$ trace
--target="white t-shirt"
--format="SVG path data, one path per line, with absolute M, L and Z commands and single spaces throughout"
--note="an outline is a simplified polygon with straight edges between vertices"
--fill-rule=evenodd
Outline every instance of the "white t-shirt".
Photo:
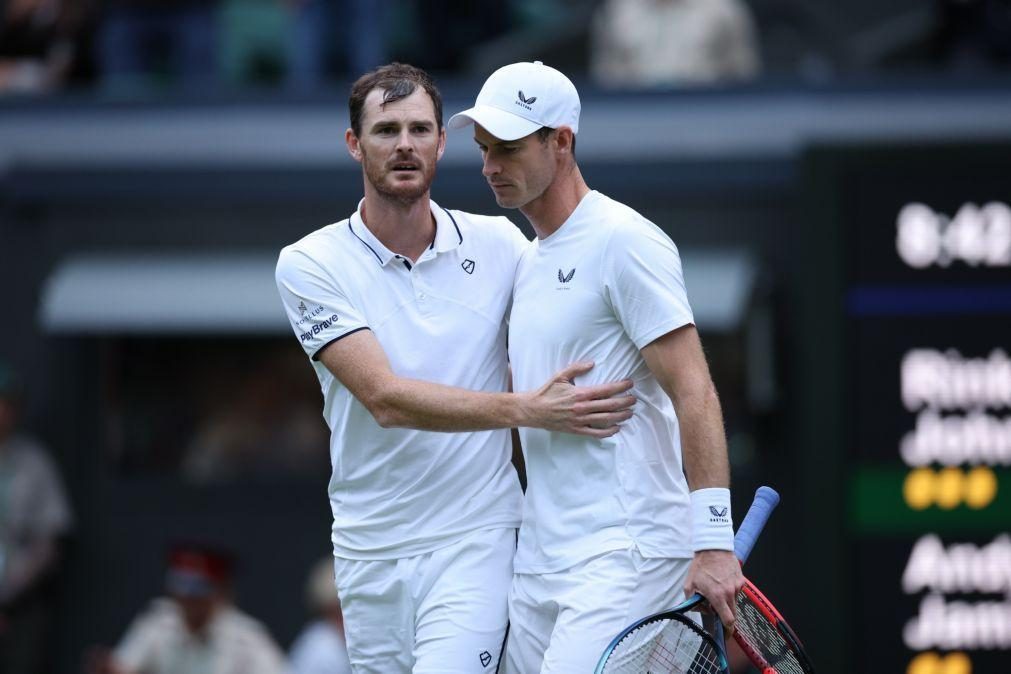
M 136 618 L 113 654 L 114 659 L 119 666 L 127 671 L 148 674 L 284 674 L 286 668 L 283 655 L 266 630 L 259 622 L 230 606 L 219 608 L 203 636 L 194 636 L 187 628 L 180 608 L 174 601 L 167 599 L 154 600 L 148 609 Z
M 375 333 L 396 375 L 479 391 L 500 392 L 508 388 L 505 316 L 509 306 L 517 261 L 529 243 L 508 219 L 447 211 L 431 203 L 438 230 L 432 246 L 413 264 L 388 250 L 363 223 L 359 210 L 348 219 L 325 227 L 282 249 L 276 271 L 277 284 L 289 320 L 318 377 L 324 397 L 324 416 L 331 430 L 332 477 L 328 489 L 334 520 L 332 537 L 336 556 L 352 559 L 391 559 L 427 553 L 476 530 L 518 526 L 521 504 L 519 484 L 512 462 L 509 430 L 457 433 L 381 428 L 367 409 L 315 358 L 321 347 L 364 328 Z
M 536 429 L 520 429 L 527 470 L 527 490 L 515 568 L 518 573 L 548 573 L 563 570 L 602 552 L 635 546 L 644 557 L 691 557 L 688 485 L 683 472 L 678 421 L 672 403 L 643 360 L 639 350 L 666 333 L 693 322 L 676 247 L 665 233 L 633 210 L 597 192 L 589 192 L 561 228 L 544 240 L 536 240 L 524 255 L 518 268 L 509 328 L 509 349 L 516 391 L 534 388 L 552 373 L 573 362 L 591 359 L 597 365 L 576 384 L 595 384 L 631 378 L 638 401 L 634 415 L 615 436 L 603 440 Z

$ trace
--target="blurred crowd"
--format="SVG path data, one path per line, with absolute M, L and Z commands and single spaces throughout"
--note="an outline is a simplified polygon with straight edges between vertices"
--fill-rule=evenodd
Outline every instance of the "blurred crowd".
M 311 570 L 307 583 L 306 599 L 310 617 L 305 627 L 295 640 L 289 654 L 285 655 L 267 629 L 259 620 L 240 609 L 233 600 L 231 589 L 235 560 L 225 551 L 199 544 L 181 544 L 172 548 L 167 559 L 164 588 L 132 621 L 115 647 L 95 646 L 84 656 L 83 667 L 85 674 L 351 674 L 343 630 L 343 620 L 335 587 L 332 559 L 323 559 Z
M 268 86 L 307 89 L 364 71 L 395 57 L 413 61 L 438 72 L 458 68 L 464 53 L 472 45 L 507 31 L 516 15 L 507 3 L 498 3 L 476 10 L 461 0 L 111 0 L 4 0 L 0 45 L 0 90 L 11 92 L 43 92 L 76 85 L 119 91 L 163 86 L 196 91 L 215 88 Z
M 603 86 L 648 87 L 741 80 L 756 76 L 762 69 L 762 24 L 818 12 L 799 0 L 512 0 L 474 4 L 463 0 L 0 0 L 0 92 L 40 93 L 71 87 L 117 92 L 169 88 L 175 91 L 263 87 L 309 90 L 353 77 L 388 60 L 407 61 L 436 73 L 468 73 L 483 76 L 490 63 L 549 58 L 556 53 L 584 52 L 578 63 Z M 892 51 L 912 53 L 924 64 L 941 68 L 1006 66 L 1011 59 L 1011 0 L 935 0 L 922 6 L 931 18 L 921 35 L 889 37 Z M 804 32 L 804 25 L 790 25 L 789 30 Z
M 344 640 L 342 614 L 334 580 L 333 559 L 322 559 L 309 571 L 304 599 L 306 624 L 286 655 L 259 619 L 244 612 L 234 601 L 232 587 L 239 561 L 228 551 L 202 541 L 174 544 L 166 555 L 163 587 L 151 587 L 153 598 L 124 629 L 118 642 L 112 648 L 97 644 L 83 655 L 82 670 L 87 674 L 349 674 L 350 668 Z M 16 370 L 0 361 L 0 671 L 4 674 L 42 674 L 52 670 L 50 661 L 65 548 L 71 536 L 74 519 L 62 477 L 47 447 L 20 429 L 19 419 L 25 388 Z

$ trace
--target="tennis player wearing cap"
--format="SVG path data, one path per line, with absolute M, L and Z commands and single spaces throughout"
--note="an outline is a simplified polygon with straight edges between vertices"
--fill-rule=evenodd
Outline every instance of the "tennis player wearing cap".
M 537 62 L 507 65 L 489 76 L 473 107 L 450 118 L 451 129 L 474 123 L 474 136 L 483 157 L 483 172 L 500 207 L 521 209 L 538 236 L 519 261 L 509 322 L 509 354 L 516 388 L 530 387 L 568 361 L 588 359 L 598 366 L 578 379 L 580 384 L 632 378 L 640 406 L 618 435 L 604 439 L 566 435 L 542 429 L 520 429 L 529 481 L 509 602 L 510 629 L 505 657 L 506 671 L 519 674 L 593 671 L 598 657 L 613 636 L 632 621 L 671 605 L 683 592 L 701 591 L 728 627 L 734 623 L 733 598 L 743 579 L 733 551 L 728 462 L 721 409 L 689 307 L 678 250 L 666 233 L 632 209 L 588 188 L 574 159 L 581 104 L 575 87 L 561 72 Z
M 497 667 L 507 625 L 507 603 L 521 502 L 508 428 L 526 425 L 599 437 L 611 436 L 631 413 L 630 380 L 577 389 L 567 380 L 591 369 L 585 362 L 563 368 L 533 389 L 509 394 L 505 319 L 511 299 L 516 263 L 529 243 L 506 218 L 481 216 L 442 208 L 430 199 L 430 189 L 445 143 L 440 94 L 428 74 L 405 64 L 391 64 L 364 75 L 353 85 L 349 102 L 351 126 L 344 134 L 349 154 L 362 165 L 364 197 L 349 218 L 311 233 L 281 251 L 276 272 L 277 285 L 292 329 L 314 368 L 324 396 L 324 415 L 331 430 L 332 477 L 329 485 L 336 582 L 344 613 L 350 659 L 354 672 L 434 674 L 492 672 Z

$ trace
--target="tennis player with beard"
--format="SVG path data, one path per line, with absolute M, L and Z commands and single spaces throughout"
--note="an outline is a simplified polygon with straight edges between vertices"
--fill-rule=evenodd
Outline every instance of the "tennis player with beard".
M 592 362 L 574 363 L 527 392 L 509 393 L 505 318 L 510 305 L 516 264 L 529 243 L 508 220 L 445 209 L 430 199 L 430 189 L 445 143 L 440 94 L 427 74 L 409 65 L 391 64 L 364 75 L 353 86 L 349 102 L 351 128 L 345 133 L 348 151 L 363 167 L 364 197 L 351 217 L 311 233 L 281 252 L 275 276 L 287 316 L 319 379 L 324 398 L 324 416 L 332 431 L 330 494 L 337 587 L 344 613 L 350 659 L 354 672 L 469 673 L 496 670 L 508 624 L 506 602 L 521 506 L 520 488 L 511 461 L 510 427 L 527 426 L 603 439 L 612 436 L 630 415 L 629 380 L 578 389 L 570 380 L 591 370 Z

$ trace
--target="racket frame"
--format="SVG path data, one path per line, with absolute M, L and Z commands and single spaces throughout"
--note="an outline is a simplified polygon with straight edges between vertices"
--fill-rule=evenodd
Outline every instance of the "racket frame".
M 814 668 L 800 640 L 780 612 L 750 580 L 745 579 L 745 584 L 741 590 L 747 598 L 783 639 L 806 673 L 813 674 Z M 753 664 L 763 670 L 769 669 L 774 672 L 776 671 L 765 659 L 763 655 L 754 649 L 739 630 L 734 630 L 734 638 Z

